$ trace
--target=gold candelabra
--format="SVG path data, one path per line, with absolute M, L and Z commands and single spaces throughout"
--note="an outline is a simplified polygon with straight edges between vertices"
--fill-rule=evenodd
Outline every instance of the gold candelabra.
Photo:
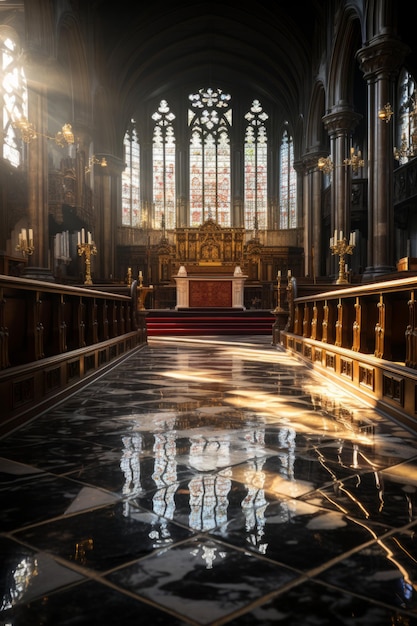
M 391 118 L 394 114 L 390 103 L 388 101 L 383 107 L 383 108 L 378 111 L 378 115 L 379 119 L 388 123 L 390 122 Z
M 394 147 L 393 152 L 394 158 L 398 161 L 403 161 L 407 159 L 412 158 L 417 155 L 417 130 L 411 135 L 410 144 L 405 133 L 402 134 L 400 147 Z
M 33 231 L 31 228 L 27 229 L 26 228 L 22 228 L 18 236 L 18 243 L 16 246 L 16 250 L 22 252 L 23 256 L 30 256 L 34 253 L 33 236 Z
M 343 160 L 343 165 L 338 167 L 346 166 L 351 167 L 353 172 L 357 173 L 360 168 L 364 167 L 365 163 L 359 150 L 357 154 L 352 146 L 350 150 L 350 157 Z M 319 157 L 317 164 L 318 169 L 326 174 L 331 174 L 335 166 L 332 161 L 330 156 L 326 157 Z
M 94 165 L 99 165 L 103 168 L 107 167 L 108 164 L 106 159 L 104 156 L 100 158 L 99 158 L 94 155 L 89 157 L 88 166 L 85 167 L 85 174 L 88 174 L 91 170 Z
M 350 158 L 344 159 L 343 164 L 351 167 L 353 172 L 357 173 L 360 167 L 361 169 L 364 165 L 364 160 L 363 160 L 361 155 L 361 151 L 358 151 L 358 153 L 355 153 L 355 149 L 351 146 L 350 153 Z
M 318 160 L 318 169 L 326 174 L 330 174 L 333 170 L 333 163 L 330 156 L 326 157 L 320 157 Z
M 284 310 L 282 306 L 281 305 L 281 281 L 282 279 L 281 274 L 281 270 L 278 270 L 277 277 L 277 305 L 273 312 L 274 314 L 284 312 Z M 291 270 L 288 270 L 287 277 L 288 275 L 288 281 L 290 281 L 291 277 Z
M 140 269 L 138 276 L 138 291 L 137 300 L 138 310 L 143 311 L 145 310 L 145 303 L 146 297 L 149 292 L 153 291 L 153 286 L 151 285 L 148 287 L 143 286 L 143 274 Z
M 93 284 L 91 276 L 91 256 L 97 254 L 97 249 L 95 243 L 93 242 L 91 233 L 87 231 L 87 238 L 86 240 L 85 233 L 84 227 L 78 234 L 78 241 L 77 248 L 79 256 L 85 255 L 85 278 L 84 285 L 91 285 Z
M 349 242 L 345 239 L 341 230 L 339 234 L 339 239 L 337 239 L 337 232 L 335 229 L 334 236 L 330 238 L 330 248 L 333 255 L 339 255 L 339 273 L 337 281 L 336 279 L 336 284 L 346 284 L 348 281 L 346 277 L 346 271 L 345 256 L 348 254 L 352 255 L 355 247 L 355 233 L 350 234 Z
M 38 132 L 33 124 L 24 116 L 19 117 L 12 122 L 12 126 L 20 131 L 22 139 L 25 143 L 31 143 L 31 141 L 39 136 L 54 140 L 57 145 L 64 148 L 67 145 L 74 144 L 74 136 L 71 124 L 69 123 L 65 123 L 60 130 L 53 136 L 52 136 Z

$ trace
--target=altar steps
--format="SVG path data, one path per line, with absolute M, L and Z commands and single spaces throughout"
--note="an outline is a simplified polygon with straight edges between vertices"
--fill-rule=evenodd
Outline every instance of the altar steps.
M 147 314 L 146 318 L 147 332 L 148 336 L 174 335 L 197 335 L 201 336 L 214 335 L 272 335 L 272 327 L 275 321 L 275 317 L 270 311 L 262 310 L 205 309 L 185 310 L 150 310 Z

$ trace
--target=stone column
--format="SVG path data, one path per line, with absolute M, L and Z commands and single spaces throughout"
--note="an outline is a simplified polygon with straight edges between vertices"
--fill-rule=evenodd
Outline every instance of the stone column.
M 94 177 L 94 199 L 95 219 L 94 238 L 97 248 L 97 259 L 95 265 L 95 275 L 107 280 L 111 276 L 115 276 L 117 271 L 115 263 L 117 240 L 117 234 L 118 218 L 121 214 L 121 176 L 124 166 L 122 159 L 106 154 L 107 166 L 95 165 L 93 173 Z M 127 268 L 123 268 L 122 273 L 118 278 L 122 279 Z M 103 155 L 98 152 L 97 156 L 100 160 Z
M 47 110 L 45 93 L 39 90 L 30 94 L 29 121 L 33 123 L 38 133 L 37 138 L 31 141 L 28 146 L 28 227 L 33 229 L 34 254 L 28 259 L 28 265 L 23 272 L 22 276 L 30 278 L 54 282 L 49 249 L 48 200 L 48 155 L 47 140 L 44 136 L 46 128 Z
M 362 116 L 354 112 L 347 106 L 337 107 L 330 113 L 323 117 L 323 122 L 330 136 L 331 152 L 333 163 L 331 194 L 331 235 L 337 230 L 338 236 L 341 230 L 348 240 L 350 232 L 350 207 L 351 185 L 351 172 L 349 166 L 343 165 L 344 160 L 350 156 L 350 137 L 352 132 L 360 120 Z M 335 257 L 334 262 L 335 262 L 334 271 L 337 272 L 337 260 Z
M 367 280 L 392 271 L 395 267 L 393 256 L 393 239 L 392 235 L 394 226 L 393 211 L 393 138 L 391 124 L 379 119 L 378 112 L 387 103 L 393 101 L 393 89 L 396 77 L 407 52 L 408 48 L 398 40 L 386 35 L 373 38 L 368 45 L 358 51 L 357 57 L 367 82 L 368 96 L 368 157 L 369 161 L 368 174 L 368 263 L 363 276 Z
M 317 167 L 317 164 L 319 156 L 317 152 L 304 156 L 303 165 L 303 190 L 302 194 L 303 202 L 303 223 L 298 225 L 304 227 L 304 240 L 303 244 L 305 252 L 305 276 L 309 276 L 314 279 L 321 274 L 320 262 L 322 245 L 326 246 L 322 236 L 322 216 L 321 212 L 322 186 L 323 175 Z

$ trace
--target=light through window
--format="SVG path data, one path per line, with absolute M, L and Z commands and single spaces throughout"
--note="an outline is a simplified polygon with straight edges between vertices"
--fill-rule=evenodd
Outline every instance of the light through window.
M 188 123 L 191 130 L 190 153 L 190 226 L 195 227 L 211 218 L 224 227 L 230 226 L 231 218 L 230 205 L 231 201 L 230 150 L 230 141 L 229 137 L 232 120 L 232 112 L 230 108 L 231 95 L 223 93 L 220 89 L 202 89 L 197 93 L 189 96 L 191 106 Z
M 153 137 L 153 201 L 154 205 L 153 216 L 155 220 L 155 227 L 173 229 L 176 225 L 176 210 L 175 157 L 176 153 L 175 148 L 175 140 L 174 129 L 172 123 L 176 116 L 171 112 L 166 100 L 162 100 L 157 111 L 151 116 L 155 123 Z
M 17 136 L 16 131 L 13 127 L 13 121 L 24 117 L 28 118 L 28 99 L 26 78 L 24 70 L 18 62 L 18 52 L 16 42 L 10 38 L 10 33 L 6 34 L 0 30 L 1 56 L 1 80 L 3 123 L 3 148 L 2 150 L 3 158 L 7 159 L 13 166 L 18 167 L 22 162 L 23 141 Z
M 296 173 L 293 166 L 294 156 L 293 140 L 286 129 L 282 137 L 280 152 L 280 229 L 287 229 L 296 228 Z
M 140 148 L 135 125 L 135 120 L 131 120 L 130 126 L 124 138 L 125 169 L 122 174 L 122 225 L 136 227 L 145 226 L 142 223 L 142 217 L 140 197 Z
M 249 230 L 252 229 L 256 230 L 267 228 L 267 134 L 264 122 L 268 119 L 268 115 L 264 112 L 260 103 L 258 100 L 254 100 L 250 110 L 244 117 L 248 122 L 245 139 L 245 178 L 244 182 L 245 190 L 244 194 L 245 200 L 245 228 Z

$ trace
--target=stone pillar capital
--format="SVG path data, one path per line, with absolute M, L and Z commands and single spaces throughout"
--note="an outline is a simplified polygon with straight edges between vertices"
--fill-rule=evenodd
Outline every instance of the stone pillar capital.
M 362 118 L 362 116 L 349 108 L 335 107 L 331 112 L 322 117 L 323 123 L 330 136 L 347 135 L 355 128 Z
M 405 58 L 410 51 L 409 47 L 398 39 L 382 35 L 375 38 L 357 52 L 356 56 L 360 64 L 360 68 L 364 74 L 365 80 L 372 80 L 379 76 L 392 77 L 396 76 Z

